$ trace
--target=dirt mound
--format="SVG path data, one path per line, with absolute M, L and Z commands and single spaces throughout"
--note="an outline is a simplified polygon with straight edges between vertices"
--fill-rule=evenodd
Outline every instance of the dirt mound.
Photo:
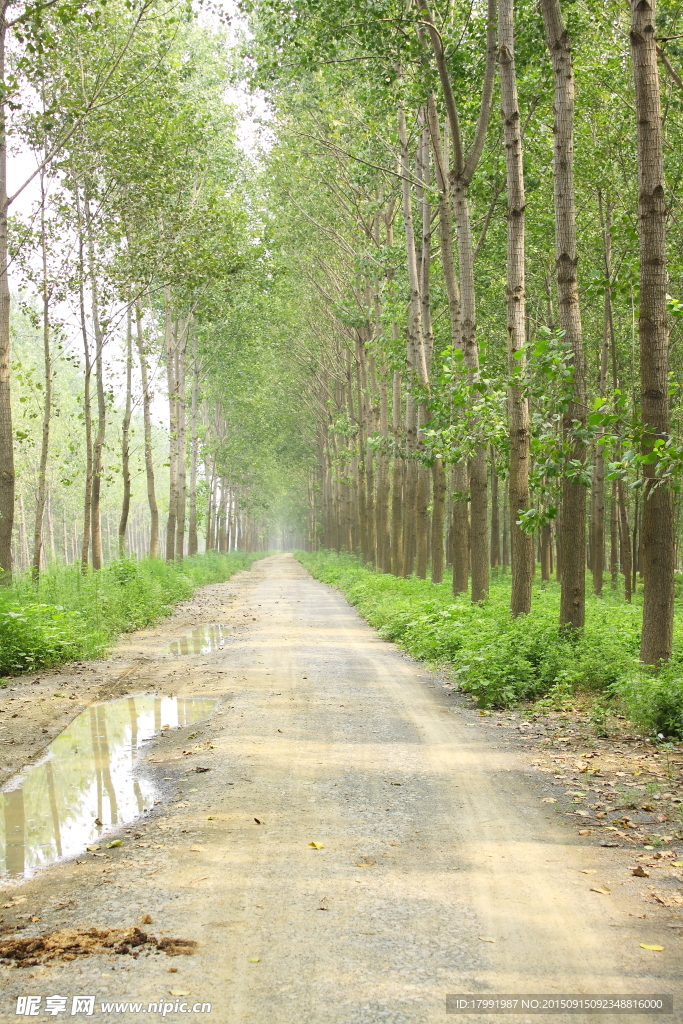
M 0 941 L 0 962 L 15 963 L 19 966 L 27 967 L 53 960 L 68 961 L 98 953 L 108 953 L 127 954 L 136 957 L 142 949 L 156 949 L 172 956 L 193 954 L 197 946 L 196 941 L 170 937 L 156 938 L 136 926 L 128 929 L 113 928 L 61 929 L 42 936 L 16 938 Z

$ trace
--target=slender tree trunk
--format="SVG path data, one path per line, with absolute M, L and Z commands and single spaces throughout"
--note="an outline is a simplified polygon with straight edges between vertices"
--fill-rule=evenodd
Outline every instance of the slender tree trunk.
M 526 332 L 525 279 L 525 199 L 522 138 L 514 57 L 514 0 L 499 0 L 499 55 L 502 109 L 506 157 L 508 209 L 507 256 L 507 328 L 509 347 L 509 366 L 511 373 L 523 371 L 525 363 L 524 349 Z M 529 614 L 531 607 L 534 564 L 533 538 L 517 525 L 520 516 L 529 506 L 530 427 L 528 399 L 521 386 L 512 386 L 508 397 L 510 453 L 509 493 L 510 503 L 510 531 L 512 546 L 512 572 L 511 615 Z
M 406 415 L 405 419 L 406 453 L 403 520 L 403 542 L 402 575 L 407 577 L 413 574 L 416 550 L 417 530 L 418 463 L 414 456 L 417 448 L 417 405 L 413 398 L 409 396 L 406 401 Z
M 667 314 L 666 200 L 663 158 L 662 120 L 657 59 L 655 0 L 631 0 L 631 42 L 637 115 L 639 204 L 638 209 L 640 249 L 640 300 L 639 323 L 642 418 L 646 428 L 642 450 L 646 457 L 655 451 L 655 445 L 666 441 L 669 434 L 668 370 L 669 366 L 669 328 Z M 675 549 L 674 502 L 670 485 L 657 476 L 657 459 L 644 466 L 645 483 L 642 516 L 643 625 L 640 656 L 644 664 L 657 665 L 671 658 L 673 638 Z
M 25 572 L 29 567 L 29 556 L 28 541 L 25 509 L 23 496 L 20 492 L 18 500 L 19 506 L 19 522 L 20 544 L 21 557 L 22 561 L 21 567 Z
M 612 480 L 612 488 L 610 510 L 610 565 L 611 585 L 613 590 L 617 590 L 618 586 L 619 558 L 619 520 L 617 490 L 617 480 Z
M 632 597 L 632 584 L 631 580 L 632 568 L 631 542 L 624 490 L 624 485 L 622 481 L 618 481 L 619 525 L 620 530 L 622 571 L 624 575 L 624 594 L 626 602 L 631 603 Z
M 492 567 L 497 567 L 501 564 L 500 541 L 499 485 L 497 470 L 495 449 L 492 445 L 490 458 L 491 470 L 491 529 L 490 558 Z
M 85 271 L 82 230 L 79 222 L 79 311 L 84 352 L 84 392 L 83 405 L 85 436 L 86 463 L 85 487 L 83 513 L 83 530 L 81 550 L 81 571 L 86 572 L 89 564 L 90 548 L 93 460 L 91 392 L 92 366 L 85 308 L 84 285 Z M 80 222 L 80 204 L 79 207 L 79 220 Z
M 126 403 L 122 426 L 122 472 L 123 492 L 122 507 L 118 530 L 118 552 L 120 558 L 124 558 L 126 554 L 126 537 L 130 507 L 131 493 L 131 486 L 129 440 L 130 426 L 132 414 L 132 311 L 130 305 L 127 312 L 126 349 Z
M 441 458 L 436 458 L 432 467 L 433 493 L 433 502 L 431 532 L 431 579 L 434 584 L 442 583 L 444 571 L 444 531 L 446 484 L 446 474 Z
M 85 214 L 89 260 L 89 270 L 91 281 L 91 306 L 95 345 L 95 365 L 98 415 L 97 432 L 93 447 L 93 458 L 91 504 L 91 552 L 93 569 L 97 570 L 102 567 L 103 560 L 101 524 L 101 490 L 103 467 L 103 454 L 106 431 L 106 406 L 104 388 L 103 353 L 104 340 L 102 334 L 99 311 L 98 287 L 95 264 L 89 201 L 86 195 L 85 204 Z
M 574 385 L 572 398 L 563 417 L 564 437 L 571 447 L 571 459 L 581 464 L 585 456 L 585 444 L 573 426 L 576 421 L 582 428 L 586 419 L 585 377 L 581 320 L 577 274 L 576 218 L 573 167 L 574 103 L 574 84 L 569 37 L 563 22 L 559 0 L 540 0 L 554 73 L 554 190 L 556 270 L 560 324 L 573 354 Z M 567 630 L 583 628 L 585 621 L 585 576 L 586 492 L 583 484 L 572 482 L 565 472 L 563 479 L 561 516 L 562 560 L 560 624 Z
M 141 372 L 143 411 L 145 463 L 148 505 L 150 510 L 150 531 L 149 558 L 158 558 L 159 526 L 159 515 L 155 491 L 154 457 L 152 439 L 151 408 L 152 397 L 149 384 L 149 375 L 147 357 L 144 348 L 144 338 L 141 306 L 136 305 L 137 346 Z
M 199 381 L 199 364 L 197 346 L 197 338 L 195 333 L 193 346 L 192 383 L 191 426 L 190 484 L 189 511 L 188 555 L 195 555 L 198 550 L 197 523 L 197 478 L 198 444 L 197 419 L 198 409 Z
M 385 573 L 391 573 L 391 545 L 389 505 L 390 492 L 389 469 L 389 457 L 383 453 L 378 458 L 377 488 L 376 507 L 376 534 L 378 565 L 381 571 Z M 388 401 L 386 371 L 384 367 L 380 370 L 380 431 L 384 444 L 388 444 L 389 433 L 388 418 Z
M 175 350 L 177 345 L 176 328 L 172 321 L 170 288 L 166 285 L 165 292 L 165 346 L 169 411 L 169 505 L 166 532 L 166 561 L 175 561 L 175 540 L 177 517 L 178 491 L 178 412 Z
M 509 536 L 508 532 L 509 526 L 509 520 L 508 509 L 509 505 L 508 496 L 508 485 L 506 480 L 503 493 L 503 526 L 502 549 L 502 564 L 505 569 L 510 565 L 509 541 Z
M 9 3 L 5 0 L 0 6 L 0 85 L 3 91 L 0 100 L 0 585 L 11 584 L 12 562 L 12 544 L 14 513 L 15 471 L 14 462 L 14 442 L 10 393 L 10 296 L 8 272 L 8 241 L 7 148 L 6 117 L 9 88 L 6 82 L 5 53 L 7 27 L 6 14 Z
M 177 507 L 175 553 L 176 560 L 181 562 L 184 554 L 184 549 L 186 514 L 186 363 L 187 336 L 189 325 L 186 321 L 180 324 L 180 334 L 176 348 L 176 387 L 177 403 Z
M 394 447 L 391 525 L 391 571 L 394 576 L 401 576 L 403 572 L 403 521 L 404 499 L 404 473 L 405 463 L 401 455 L 401 413 L 402 409 L 401 390 L 401 376 L 399 370 L 395 370 L 393 378 L 392 409 L 392 416 Z
M 451 559 L 453 567 L 452 589 L 454 595 L 467 592 L 468 588 L 469 543 L 468 486 L 467 467 L 463 461 L 453 465 L 451 476 L 452 500 L 451 507 L 452 527 L 451 525 L 452 552 Z
M 41 229 L 42 285 L 43 323 L 44 393 L 44 400 L 41 439 L 41 448 L 36 499 L 32 568 L 32 576 L 34 583 L 38 582 L 40 573 L 42 541 L 43 519 L 46 497 L 46 479 L 49 450 L 52 406 L 52 368 L 49 312 L 50 290 L 48 279 L 46 225 L 45 220 L 45 204 L 46 200 L 44 174 L 40 173 L 41 199 L 40 223 Z

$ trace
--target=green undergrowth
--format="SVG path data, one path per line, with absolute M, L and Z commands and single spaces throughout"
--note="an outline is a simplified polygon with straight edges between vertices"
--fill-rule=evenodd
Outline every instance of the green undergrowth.
M 82 573 L 79 564 L 52 567 L 42 575 L 36 587 L 28 577 L 16 579 L 11 587 L 0 590 L 0 675 L 11 675 L 71 660 L 96 657 L 120 634 L 149 626 L 170 613 L 178 602 L 188 599 L 198 586 L 225 581 L 263 555 L 237 552 L 223 555 L 212 551 L 184 559 L 182 564 L 168 563 L 159 559 L 127 559 L 109 563 L 101 570 Z
M 604 598 L 587 597 L 586 627 L 570 640 L 558 627 L 560 588 L 554 581 L 542 589 L 539 581 L 535 584 L 531 613 L 513 620 L 510 615 L 510 575 L 501 573 L 492 576 L 489 601 L 474 606 L 466 595 L 454 599 L 449 579 L 438 585 L 414 577 L 403 579 L 371 570 L 353 555 L 323 550 L 313 554 L 298 552 L 297 557 L 314 577 L 339 589 L 381 636 L 400 645 L 416 658 L 438 664 L 448 664 L 462 689 L 473 696 L 481 708 L 501 708 L 524 702 L 541 702 L 549 706 L 580 690 L 622 706 L 636 727 L 643 731 L 683 737 L 683 616 L 677 607 L 676 631 L 677 647 L 673 664 L 655 677 L 641 670 L 638 663 L 642 609 L 637 600 L 630 606 L 606 588 Z

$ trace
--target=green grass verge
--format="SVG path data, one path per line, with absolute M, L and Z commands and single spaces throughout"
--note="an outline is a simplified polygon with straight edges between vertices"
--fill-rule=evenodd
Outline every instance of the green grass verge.
M 676 615 L 676 648 L 674 662 L 656 677 L 642 671 L 638 663 L 642 610 L 637 600 L 631 606 L 607 589 L 603 598 L 587 597 L 586 627 L 570 640 L 558 628 L 560 590 L 555 582 L 542 589 L 539 580 L 534 588 L 531 614 L 513 620 L 510 615 L 510 576 L 501 574 L 492 578 L 489 601 L 474 606 L 465 595 L 454 599 L 449 580 L 439 585 L 413 577 L 404 579 L 373 571 L 352 555 L 323 550 L 313 554 L 297 552 L 296 557 L 318 580 L 338 587 L 363 616 L 386 639 L 394 641 L 418 659 L 440 664 L 449 663 L 462 689 L 472 695 L 481 707 L 507 707 L 516 703 L 543 700 L 547 706 L 578 690 L 586 690 L 620 703 L 639 730 L 683 737 L 683 613 L 678 605 Z
M 169 614 L 178 602 L 188 599 L 198 586 L 225 581 L 263 555 L 237 552 L 228 554 L 207 553 L 186 558 L 181 564 L 149 559 L 139 561 L 127 559 L 110 563 L 99 571 L 82 573 L 79 565 L 51 568 L 43 574 L 37 587 L 26 577 L 15 581 L 12 587 L 0 590 L 0 675 L 11 675 L 76 659 L 98 657 L 122 633 L 146 627 Z

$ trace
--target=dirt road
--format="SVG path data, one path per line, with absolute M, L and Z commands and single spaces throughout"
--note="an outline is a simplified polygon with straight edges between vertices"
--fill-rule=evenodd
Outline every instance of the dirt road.
M 212 716 L 201 725 L 169 730 L 150 747 L 138 773 L 157 782 L 161 803 L 121 833 L 122 846 L 53 866 L 19 887 L 5 887 L 4 921 L 10 932 L 23 912 L 22 937 L 68 927 L 131 927 L 148 915 L 147 931 L 197 941 L 196 955 L 172 957 L 146 949 L 138 956 L 100 954 L 26 968 L 0 966 L 0 1019 L 14 1021 L 17 996 L 41 994 L 38 1020 L 60 1019 L 44 1012 L 45 996 L 68 996 L 67 1017 L 73 995 L 95 996 L 94 1020 L 118 1022 L 133 1014 L 100 1006 L 118 1001 L 212 1003 L 211 1014 L 166 1011 L 166 1019 L 206 1019 L 218 1024 L 409 1024 L 496 1019 L 479 1014 L 446 1015 L 446 994 L 681 994 L 681 933 L 644 914 L 621 850 L 603 849 L 577 837 L 537 790 L 519 751 L 444 688 L 440 679 L 379 639 L 337 592 L 313 580 L 289 554 L 266 558 L 225 585 L 215 586 L 159 629 L 127 638 L 111 663 L 126 671 L 127 693 L 156 692 L 219 699 Z M 223 626 L 213 651 L 191 654 L 192 642 L 167 646 L 203 624 Z M 532 1015 L 522 1012 L 505 1021 L 624 1020 L 617 1015 Z M 683 1021 L 679 1000 L 674 1014 L 629 1019 Z M 640 943 L 664 946 L 661 952 L 642 949 Z M 147 1010 L 145 1020 L 163 1016 Z

